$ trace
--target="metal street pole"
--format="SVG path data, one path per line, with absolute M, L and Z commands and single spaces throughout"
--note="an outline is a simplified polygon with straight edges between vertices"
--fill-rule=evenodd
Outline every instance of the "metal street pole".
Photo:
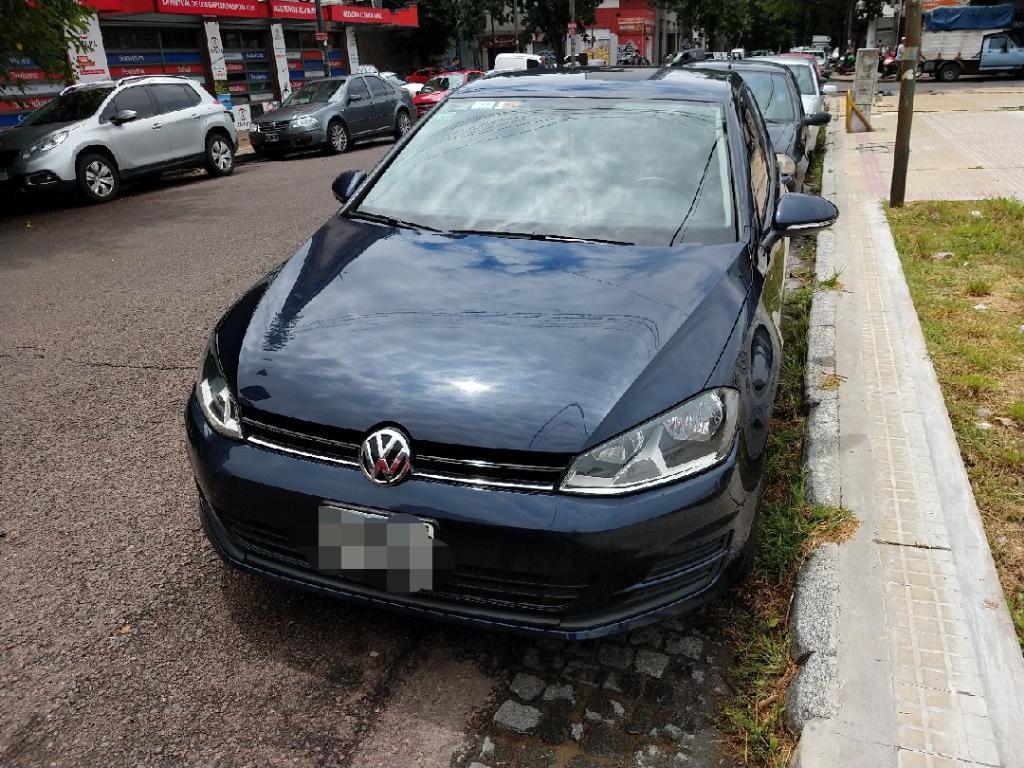
M 329 77 L 331 73 L 329 60 L 327 39 L 317 41 L 321 51 L 325 77 Z M 315 0 L 317 27 L 317 36 L 320 37 L 325 31 L 323 13 L 322 0 Z
M 518 4 L 518 0 L 512 0 L 513 11 L 514 31 L 516 43 L 516 52 L 520 52 L 521 49 L 520 44 L 519 23 Z
M 576 66 L 575 47 L 575 23 L 576 19 L 575 6 L 575 0 L 569 0 L 569 7 L 570 23 L 572 31 L 570 35 L 570 66 Z
M 904 60 L 907 65 L 901 79 L 893 171 L 890 194 L 890 207 L 902 207 L 905 199 L 906 177 L 910 152 L 910 144 L 917 70 L 921 40 L 922 17 L 921 0 L 908 0 L 906 18 L 906 42 L 904 48 Z

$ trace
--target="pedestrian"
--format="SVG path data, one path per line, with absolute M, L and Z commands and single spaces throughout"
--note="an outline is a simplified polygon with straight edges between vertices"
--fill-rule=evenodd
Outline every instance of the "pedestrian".
M 906 38 L 902 37 L 896 49 L 896 62 L 903 62 L 904 50 L 905 42 Z
M 456 55 L 453 58 L 449 67 L 449 71 L 457 71 L 463 68 L 462 62 L 460 56 Z

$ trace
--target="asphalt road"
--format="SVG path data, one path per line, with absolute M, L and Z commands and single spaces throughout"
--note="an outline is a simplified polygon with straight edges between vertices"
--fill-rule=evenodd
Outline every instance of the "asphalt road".
M 99 207 L 9 199 L 0 201 L 0 739 L 0 766 L 161 766 L 447 766 L 478 761 L 488 766 L 722 765 L 718 735 L 707 723 L 717 698 L 726 692 L 730 651 L 704 616 L 677 621 L 607 644 L 538 643 L 442 625 L 352 606 L 264 582 L 224 566 L 202 534 L 184 445 L 183 410 L 209 329 L 235 296 L 289 255 L 337 208 L 329 184 L 343 168 L 369 168 L 391 145 L 376 144 L 340 157 L 315 156 L 240 166 L 231 178 L 209 179 L 200 173 L 126 190 L 123 198 Z M 492 718 L 507 701 L 537 713 L 538 723 L 521 736 Z

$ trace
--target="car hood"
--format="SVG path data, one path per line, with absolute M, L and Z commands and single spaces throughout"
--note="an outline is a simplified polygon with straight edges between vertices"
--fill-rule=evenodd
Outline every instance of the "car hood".
M 290 418 L 363 432 L 383 422 L 398 423 L 416 440 L 508 450 L 578 452 L 659 413 L 704 388 L 735 325 L 749 285 L 750 260 L 743 245 L 648 248 L 425 233 L 336 217 L 319 230 L 278 273 L 256 306 L 240 344 L 236 380 L 241 405 Z
M 414 95 L 414 103 L 420 103 L 435 102 L 440 100 L 449 93 L 449 90 L 441 91 L 424 92 L 421 90 Z
M 794 122 L 767 122 L 766 125 L 772 144 L 776 152 L 787 154 L 796 161 L 800 159 L 795 156 L 799 125 Z
M 327 106 L 327 102 L 316 102 L 308 104 L 296 105 L 279 108 L 263 114 L 253 120 L 254 123 L 263 124 L 286 120 L 290 120 L 296 117 L 309 114 L 315 114 Z
M 0 134 L 0 149 L 9 150 L 21 150 L 29 148 L 41 139 L 55 132 L 80 125 L 82 121 L 72 121 L 74 122 L 51 123 L 40 125 L 20 125 Z

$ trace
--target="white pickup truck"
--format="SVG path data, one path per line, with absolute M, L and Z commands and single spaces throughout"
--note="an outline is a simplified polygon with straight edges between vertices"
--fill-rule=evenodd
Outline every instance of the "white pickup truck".
M 921 69 L 941 81 L 950 82 L 957 80 L 963 74 L 980 74 L 1006 72 L 1024 76 L 1024 41 L 1019 34 L 1011 29 L 1013 21 L 1013 5 L 939 8 L 925 15 L 925 28 L 922 35 L 921 52 Z

